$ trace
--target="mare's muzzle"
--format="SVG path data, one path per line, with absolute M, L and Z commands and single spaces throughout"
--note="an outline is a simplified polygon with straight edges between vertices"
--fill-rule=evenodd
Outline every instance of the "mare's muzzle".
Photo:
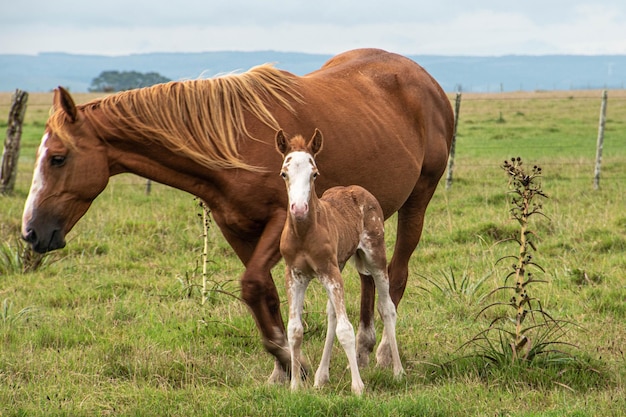
M 62 230 L 58 228 L 53 228 L 48 231 L 41 231 L 37 232 L 34 227 L 27 227 L 22 237 L 26 242 L 30 244 L 33 250 L 39 253 L 44 253 L 65 247 L 66 243 L 64 238 L 64 234 Z

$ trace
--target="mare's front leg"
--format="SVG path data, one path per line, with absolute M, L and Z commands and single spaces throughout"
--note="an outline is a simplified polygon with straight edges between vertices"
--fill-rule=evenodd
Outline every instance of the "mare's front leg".
M 286 381 L 290 370 L 291 362 L 284 323 L 280 311 L 280 301 L 275 284 L 271 275 L 271 269 L 280 259 L 279 243 L 286 216 L 286 211 L 277 210 L 274 215 L 267 223 L 255 246 L 248 240 L 240 238 L 223 230 L 224 235 L 244 264 L 246 269 L 241 279 L 241 292 L 243 300 L 248 306 L 262 335 L 263 344 L 267 351 L 273 355 L 275 359 L 274 369 L 269 379 L 269 383 L 280 383 Z M 304 363 L 303 365 L 305 374 L 308 369 Z

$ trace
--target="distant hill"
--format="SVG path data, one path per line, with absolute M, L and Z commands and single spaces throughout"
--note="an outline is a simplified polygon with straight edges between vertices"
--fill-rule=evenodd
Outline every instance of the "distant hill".
M 44 53 L 36 55 L 0 55 L 0 91 L 12 91 L 18 88 L 31 92 L 48 91 L 59 85 L 65 86 L 76 92 L 86 92 L 93 79 L 106 70 L 149 72 L 153 71 L 174 80 L 213 76 L 221 73 L 246 70 L 255 65 L 271 62 L 283 69 L 302 75 L 319 68 L 331 55 L 325 55 L 268 51 L 248 52 L 225 52 L 198 53 L 156 53 L 115 56 L 77 55 L 62 53 Z M 408 56 L 429 71 L 446 91 L 484 92 L 550 90 L 572 90 L 596 88 L 626 89 L 626 56 L 574 56 L 570 55 L 478 57 L 460 56 L 425 56 Z

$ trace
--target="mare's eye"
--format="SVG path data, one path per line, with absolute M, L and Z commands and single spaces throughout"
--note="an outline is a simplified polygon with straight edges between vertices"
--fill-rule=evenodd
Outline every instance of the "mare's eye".
M 283 171 L 283 172 L 280 173 L 280 176 L 284 179 L 288 178 L 287 177 L 287 173 Z
M 314 172 L 313 175 L 313 179 L 315 179 L 319 176 L 319 172 Z
M 50 162 L 51 165 L 57 167 L 64 165 L 65 161 L 66 161 L 66 157 L 62 155 L 56 155 L 51 157 Z

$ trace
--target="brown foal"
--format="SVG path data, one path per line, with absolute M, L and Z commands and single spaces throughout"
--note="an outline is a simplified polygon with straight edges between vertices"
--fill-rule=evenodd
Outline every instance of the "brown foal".
M 357 349 L 354 330 L 347 316 L 344 298 L 344 286 L 340 270 L 353 255 L 358 273 L 372 277 L 378 291 L 378 310 L 384 322 L 383 338 L 377 352 L 377 363 L 382 366 L 393 364 L 394 375 L 399 378 L 403 373 L 395 335 L 396 309 L 390 297 L 384 237 L 384 218 L 382 209 L 374 196 L 361 186 L 334 187 L 327 190 L 320 199 L 315 192 L 314 181 L 319 174 L 314 158 L 322 148 L 323 140 L 322 133 L 318 129 L 307 143 L 299 134 L 288 141 L 281 129 L 276 136 L 276 146 L 284 158 L 281 174 L 286 184 L 289 202 L 287 219 L 280 239 L 280 251 L 286 262 L 286 279 L 289 304 L 289 318 L 287 328 L 292 370 L 301 369 L 301 347 L 303 336 L 301 317 L 305 291 L 313 277 L 318 277 L 328 293 L 327 314 L 328 326 L 324 350 L 313 384 L 318 387 L 328 382 L 331 350 L 336 335 L 347 355 L 352 379 L 352 391 L 359 396 L 365 388 L 358 367 L 357 355 Z M 300 383 L 300 372 L 291 372 L 291 389 L 296 390 Z M 365 350 L 358 355 L 368 355 L 369 351 Z

